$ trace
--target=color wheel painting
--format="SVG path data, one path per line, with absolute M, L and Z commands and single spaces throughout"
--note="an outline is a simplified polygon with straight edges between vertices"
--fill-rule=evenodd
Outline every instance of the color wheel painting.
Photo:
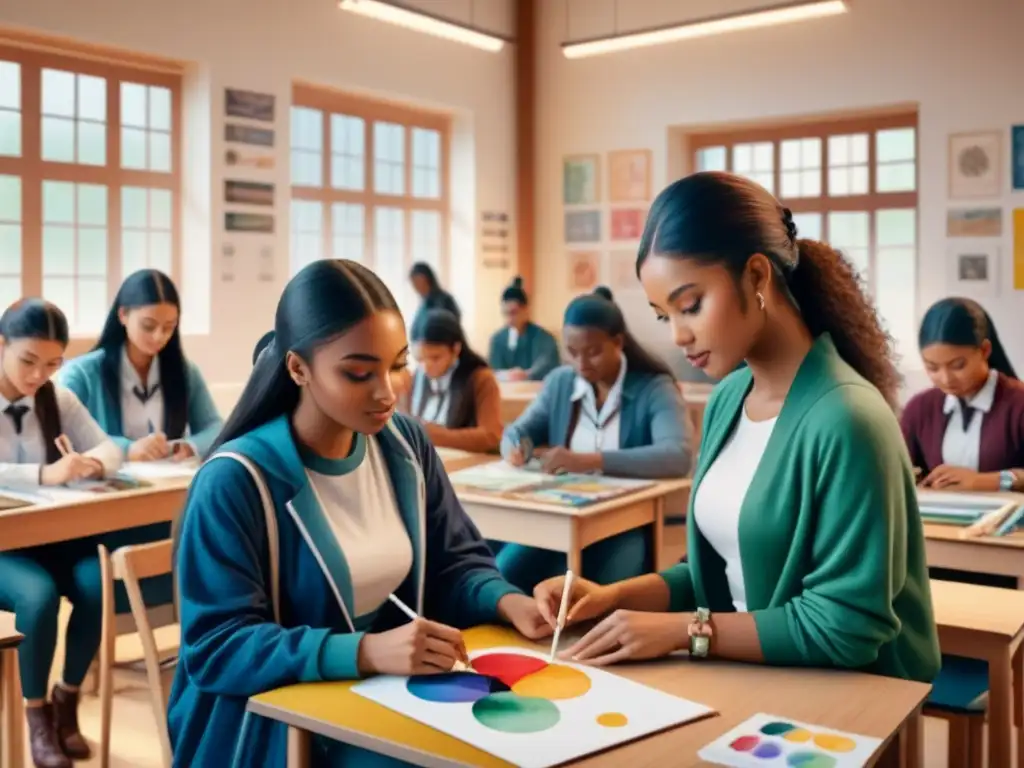
M 548 768 L 712 713 L 709 708 L 633 682 L 607 671 L 566 663 L 549 663 L 545 655 L 518 648 L 496 648 L 471 654 L 474 671 L 427 676 L 373 678 L 354 687 L 354 692 L 522 768 Z
M 701 758 L 720 765 L 765 768 L 850 768 L 867 764 L 881 744 L 880 739 L 843 733 L 766 714 L 758 714 L 699 752 Z

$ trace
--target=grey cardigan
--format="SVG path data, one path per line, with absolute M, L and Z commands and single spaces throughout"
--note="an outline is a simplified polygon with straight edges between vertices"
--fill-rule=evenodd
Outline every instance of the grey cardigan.
M 690 470 L 691 458 L 685 408 L 681 395 L 673 380 L 664 375 L 627 370 L 623 384 L 619 450 L 602 451 L 604 473 L 608 475 L 639 478 L 685 477 Z M 573 414 L 572 396 L 576 375 L 570 366 L 561 366 L 548 376 L 538 397 L 516 421 L 505 429 L 501 445 L 502 455 L 507 457 L 525 435 L 537 446 L 568 446 L 570 437 L 569 430 Z

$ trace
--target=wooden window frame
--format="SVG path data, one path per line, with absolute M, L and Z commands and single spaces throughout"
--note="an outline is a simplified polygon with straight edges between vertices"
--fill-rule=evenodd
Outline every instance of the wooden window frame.
M 321 252 L 324 258 L 344 257 L 333 253 L 334 236 L 331 209 L 334 203 L 362 204 L 364 219 L 362 263 L 376 271 L 375 250 L 374 211 L 380 207 L 403 209 L 406 238 L 403 269 L 407 272 L 413 264 L 412 217 L 415 211 L 437 211 L 440 215 L 440 261 L 437 278 L 444 284 L 450 274 L 450 170 L 451 118 L 446 115 L 342 92 L 304 83 L 294 83 L 292 93 L 292 106 L 314 109 L 321 112 L 323 137 L 321 167 L 322 186 L 314 187 L 291 184 L 291 200 L 318 201 L 321 205 Z M 330 120 L 332 114 L 363 118 L 364 124 L 364 190 L 335 189 L 331 185 L 331 166 L 332 154 Z M 373 126 L 376 121 L 400 124 L 405 128 L 404 169 L 404 193 L 400 195 L 381 194 L 374 190 L 374 136 Z M 413 128 L 436 130 L 440 137 L 439 197 L 435 198 L 414 197 L 412 193 L 413 168 Z
M 0 175 L 12 175 L 21 178 L 21 278 L 22 296 L 41 296 L 43 281 L 43 227 L 42 188 L 44 180 L 103 185 L 107 188 L 107 297 L 112 301 L 124 277 L 122 273 L 121 190 L 125 187 L 162 188 L 171 192 L 171 278 L 180 285 L 182 213 L 182 75 L 167 65 L 150 68 L 140 57 L 125 56 L 123 64 L 113 57 L 121 58 L 119 53 L 110 53 L 90 46 L 76 47 L 36 36 L 27 36 L 23 39 L 4 36 L 0 41 L 0 59 L 20 64 L 21 82 L 21 157 L 0 156 Z M 106 82 L 106 164 L 99 166 L 42 160 L 42 71 L 45 67 L 104 78 Z M 170 173 L 121 168 L 120 85 L 122 81 L 167 88 L 171 94 Z M 72 328 L 73 336 L 83 337 L 82 330 Z

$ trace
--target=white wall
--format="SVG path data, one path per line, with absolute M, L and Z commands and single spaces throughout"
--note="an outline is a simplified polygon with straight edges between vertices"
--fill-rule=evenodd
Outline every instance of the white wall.
M 947 136 L 952 132 L 996 129 L 1005 133 L 1004 157 L 1009 157 L 1009 125 L 1024 122 L 1024 92 L 1021 88 L 1024 55 L 1019 36 L 1024 27 L 1024 3 L 1019 0 L 849 0 L 850 12 L 844 16 L 578 60 L 565 60 L 558 45 L 564 40 L 606 35 L 614 30 L 616 4 L 618 31 L 687 20 L 771 4 L 762 0 L 545 0 L 542 5 L 539 121 L 538 258 L 551 265 L 565 265 L 562 229 L 561 164 L 562 155 L 639 148 L 654 150 L 654 193 L 671 181 L 673 127 L 757 121 L 914 103 L 919 107 L 920 197 L 917 315 L 946 293 Z M 985 300 L 1018 366 L 1024 367 L 1024 336 L 1011 330 L 1020 327 L 1024 293 L 1012 291 L 1010 208 L 1024 206 L 1024 194 L 1011 195 L 1007 159 L 1004 172 L 1004 236 L 1000 269 L 1003 277 L 999 297 Z M 568 296 L 564 267 L 550 270 L 557 277 L 542 286 L 538 298 L 540 320 L 556 325 Z M 638 296 L 628 306 L 631 323 L 645 336 L 667 346 L 664 329 L 654 324 Z M 908 387 L 920 386 L 921 373 L 909 372 Z
M 467 189 L 472 195 L 455 224 L 458 262 L 452 270 L 458 300 L 467 310 L 467 325 L 474 339 L 483 340 L 499 321 L 496 297 L 512 273 L 478 270 L 475 257 L 475 210 L 514 210 L 514 117 L 512 48 L 493 54 L 342 12 L 333 0 L 91 0 L 87 3 L 57 0 L 0 3 L 0 24 L 186 61 L 192 66 L 186 83 L 185 198 L 185 301 L 199 300 L 185 324 L 194 326 L 209 303 L 209 333 L 186 338 L 187 351 L 201 366 L 216 391 L 230 390 L 248 374 L 252 345 L 272 324 L 277 298 L 289 275 L 288 198 L 288 107 L 293 79 L 433 108 L 455 116 L 452 178 L 461 184 L 455 196 L 464 202 Z M 254 270 L 232 283 L 221 283 L 219 263 L 223 233 L 223 88 L 244 88 L 278 95 L 276 168 L 264 174 L 276 185 L 275 282 L 258 282 Z M 475 24 L 510 36 L 514 13 L 510 0 L 479 0 L 473 9 Z M 432 12 L 468 22 L 471 6 L 469 0 L 417 0 Z M 235 235 L 241 259 L 245 254 L 244 237 Z M 209 302 L 205 301 L 204 281 L 208 282 Z

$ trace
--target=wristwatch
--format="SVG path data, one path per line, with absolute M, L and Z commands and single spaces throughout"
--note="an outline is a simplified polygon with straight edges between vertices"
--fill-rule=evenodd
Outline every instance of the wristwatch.
M 711 638 L 714 632 L 710 623 L 711 614 L 708 608 L 698 608 L 693 620 L 688 627 L 690 659 L 704 658 L 709 655 Z
M 1017 482 L 1017 478 L 1014 472 L 1010 470 L 1002 470 L 999 474 L 999 491 L 1012 491 Z

